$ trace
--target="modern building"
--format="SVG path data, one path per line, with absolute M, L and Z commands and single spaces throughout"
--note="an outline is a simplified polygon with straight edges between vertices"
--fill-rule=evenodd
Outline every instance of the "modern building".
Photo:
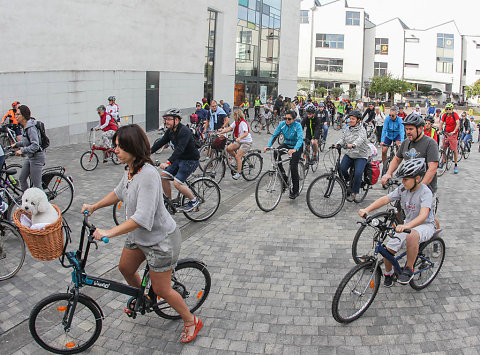
M 462 92 L 464 92 L 466 86 L 470 86 L 474 84 L 477 80 L 480 80 L 480 36 L 464 35 L 462 39 L 462 51 L 463 55 L 462 70 Z M 470 104 L 480 105 L 480 97 L 476 97 L 468 100 Z
M 159 124 L 159 113 L 171 107 L 179 107 L 186 115 L 193 111 L 196 102 L 203 97 L 221 99 L 233 104 L 237 84 L 245 83 L 245 91 L 251 96 L 261 92 L 267 86 L 266 94 L 282 93 L 292 96 L 296 94 L 298 23 L 299 17 L 286 14 L 298 13 L 301 0 L 248 0 L 190 0 L 167 1 L 146 0 L 139 2 L 124 0 L 113 1 L 52 0 L 45 2 L 26 0 L 19 2 L 0 0 L 1 13 L 20 14 L 29 21 L 18 20 L 12 21 L 0 31 L 0 44 L 9 53 L 0 57 L 0 112 L 6 112 L 15 99 L 29 106 L 33 116 L 44 121 L 53 146 L 86 141 L 87 130 L 98 122 L 96 108 L 102 104 L 107 105 L 107 96 L 116 95 L 121 115 L 149 130 L 157 128 Z M 249 72 L 239 64 L 243 54 L 238 44 L 247 40 L 250 29 L 252 43 L 257 40 L 258 56 L 252 56 L 256 70 Z M 252 10 L 255 14 L 254 26 L 249 20 Z M 240 26 L 247 30 L 239 31 Z

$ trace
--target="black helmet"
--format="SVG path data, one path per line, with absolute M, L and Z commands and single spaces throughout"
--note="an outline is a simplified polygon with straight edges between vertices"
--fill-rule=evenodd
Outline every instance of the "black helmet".
M 433 115 L 428 115 L 425 120 L 426 121 L 433 123 L 434 123 L 435 120 L 434 119 Z
M 115 96 L 109 96 L 108 99 L 108 101 L 112 101 L 111 100 L 115 101 L 116 100 Z
M 426 172 L 426 166 L 424 158 L 416 158 L 414 159 L 406 160 L 399 168 L 396 173 L 396 177 L 400 179 L 403 178 L 413 178 L 417 176 L 424 176 Z
M 306 108 L 306 112 L 309 113 L 315 113 L 316 110 L 314 106 L 312 105 L 308 105 Z
M 351 112 L 348 115 L 348 117 L 353 116 L 360 120 L 361 118 L 362 120 L 362 115 L 360 111 L 359 110 L 355 110 Z
M 168 116 L 176 117 L 179 118 L 180 121 L 182 117 L 181 118 L 180 110 L 176 108 L 172 108 L 170 109 L 169 109 L 164 113 L 162 117 L 164 118 Z
M 422 116 L 415 113 L 412 113 L 408 115 L 403 121 L 404 126 L 407 125 L 412 125 L 416 127 L 420 127 L 425 125 L 425 122 Z

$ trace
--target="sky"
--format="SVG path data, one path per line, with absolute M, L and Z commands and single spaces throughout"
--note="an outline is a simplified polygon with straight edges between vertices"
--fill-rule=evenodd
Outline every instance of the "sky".
M 373 0 L 347 0 L 348 6 L 364 8 L 369 15 L 371 21 L 375 24 L 379 24 L 396 17 L 398 17 L 409 27 L 413 29 L 425 29 L 454 19 L 462 35 L 480 35 L 480 27 L 478 24 L 478 18 L 480 15 L 480 0 Z

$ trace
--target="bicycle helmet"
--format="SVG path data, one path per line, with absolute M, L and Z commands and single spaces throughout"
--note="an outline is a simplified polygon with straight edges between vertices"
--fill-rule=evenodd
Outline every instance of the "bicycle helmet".
M 412 125 L 418 128 L 425 125 L 425 122 L 422 116 L 417 114 L 418 113 L 410 113 L 403 121 L 404 126 L 408 125 Z
M 454 107 L 452 103 L 449 103 L 445 105 L 445 109 L 449 108 L 453 109 Z
M 348 117 L 354 116 L 355 117 L 359 120 L 362 119 L 362 115 L 360 111 L 359 110 L 355 110 L 351 112 L 348 115 Z
M 434 123 L 435 120 L 434 119 L 433 115 L 428 115 L 425 120 L 426 121 L 431 122 L 429 123 Z
M 305 110 L 308 113 L 314 114 L 316 110 L 315 108 L 316 107 L 312 105 L 308 105 Z
M 18 101 L 14 101 L 12 104 L 12 108 L 13 108 L 21 103 Z
M 203 97 L 205 98 L 202 98 L 202 102 L 205 103 L 207 102 L 207 98 Z
M 318 107 L 325 107 L 325 104 L 322 102 L 321 101 L 318 105 Z
M 162 116 L 164 118 L 168 116 L 177 117 L 180 121 L 182 117 L 181 116 L 180 110 L 176 108 L 170 108 L 172 109 L 168 109 Z
M 406 160 L 399 168 L 396 173 L 396 178 L 413 178 L 417 176 L 424 176 L 426 172 L 426 166 L 424 158 L 416 158 L 414 159 Z
M 108 99 L 108 101 L 115 101 L 116 100 L 115 96 L 109 96 Z
M 106 107 L 103 105 L 101 105 L 97 107 L 97 111 L 101 111 L 104 112 L 106 111 Z

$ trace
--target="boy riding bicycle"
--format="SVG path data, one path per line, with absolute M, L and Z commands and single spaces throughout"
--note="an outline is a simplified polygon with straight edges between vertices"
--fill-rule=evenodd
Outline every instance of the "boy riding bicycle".
M 389 194 L 378 199 L 366 208 L 358 210 L 358 214 L 363 217 L 369 213 L 393 201 L 400 200 L 401 204 L 406 216 L 405 223 L 401 225 L 397 225 L 395 237 L 391 239 L 386 246 L 387 250 L 393 255 L 401 249 L 406 246 L 407 252 L 407 263 L 401 274 L 397 277 L 397 282 L 403 285 L 408 284 L 413 277 L 413 266 L 417 257 L 420 243 L 427 241 L 432 238 L 435 231 L 435 225 L 433 209 L 433 196 L 431 191 L 426 185 L 421 183 L 426 171 L 425 158 L 417 158 L 408 160 L 397 170 L 396 178 L 402 178 L 402 184 Z M 384 287 L 392 287 L 395 274 L 391 263 L 385 258 L 385 276 Z M 403 232 L 407 229 L 412 229 L 409 234 Z

